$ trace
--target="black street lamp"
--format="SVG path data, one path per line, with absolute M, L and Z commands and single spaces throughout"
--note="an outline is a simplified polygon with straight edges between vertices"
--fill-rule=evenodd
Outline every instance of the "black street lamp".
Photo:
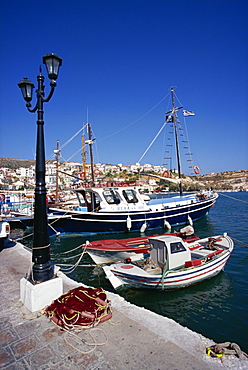
M 45 153 L 44 136 L 43 103 L 50 100 L 54 92 L 56 85 L 56 80 L 58 76 L 59 68 L 62 64 L 62 59 L 52 52 L 43 56 L 43 62 L 46 66 L 51 88 L 47 99 L 44 95 L 44 77 L 40 66 L 40 73 L 37 77 L 38 85 L 38 89 L 36 90 L 37 98 L 37 102 L 33 110 L 31 107 L 32 93 L 34 86 L 34 84 L 26 78 L 19 82 L 18 85 L 22 92 L 23 97 L 26 102 L 26 106 L 29 112 L 38 112 L 37 127 L 36 163 L 36 180 L 35 195 L 34 218 L 34 227 L 32 257 L 33 267 L 30 276 L 27 278 L 33 283 L 40 283 L 51 279 L 54 275 L 54 268 L 50 263 L 50 246 L 48 230 L 46 198 L 45 175 Z

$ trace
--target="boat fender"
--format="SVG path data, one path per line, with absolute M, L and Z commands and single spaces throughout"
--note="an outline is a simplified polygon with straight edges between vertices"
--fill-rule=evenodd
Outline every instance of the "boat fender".
M 90 245 L 90 241 L 88 240 L 86 240 L 85 245 L 86 246 Z
M 191 226 L 193 226 L 193 222 L 191 217 L 188 215 L 188 221 Z
M 140 229 L 140 232 L 143 233 L 144 233 L 147 227 L 147 223 L 145 222 L 144 222 Z
M 164 221 L 164 227 L 170 230 L 171 230 L 171 226 L 169 222 L 165 220 Z
M 127 229 L 130 230 L 132 226 L 132 222 L 130 216 L 128 216 L 126 221 Z

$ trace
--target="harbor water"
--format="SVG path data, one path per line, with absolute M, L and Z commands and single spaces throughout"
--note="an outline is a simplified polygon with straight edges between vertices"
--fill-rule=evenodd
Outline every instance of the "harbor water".
M 126 300 L 138 306 L 144 307 L 161 315 L 171 318 L 182 325 L 211 339 L 218 343 L 228 341 L 237 343 L 244 352 L 248 353 L 248 285 L 247 281 L 248 273 L 248 192 L 228 193 L 220 193 L 216 203 L 208 215 L 194 223 L 195 234 L 201 238 L 220 234 L 227 232 L 233 239 L 235 244 L 234 250 L 223 271 L 215 277 L 202 283 L 186 288 L 173 291 L 156 291 L 141 289 L 126 289 L 118 291 Z M 80 261 L 79 266 L 72 270 L 71 265 L 78 261 L 82 251 L 81 247 L 69 253 L 64 253 L 81 245 L 87 240 L 92 240 L 114 238 L 124 238 L 140 236 L 136 233 L 113 235 L 91 235 L 87 236 L 77 235 L 62 235 L 50 238 L 51 246 L 51 253 L 54 263 L 63 264 L 62 271 L 67 270 L 68 276 L 75 280 L 94 287 L 100 286 L 107 290 L 113 290 L 100 267 L 88 266 L 93 263 L 86 253 Z M 27 245 L 32 246 L 32 238 L 27 238 L 20 242 Z M 146 232 L 146 235 L 152 235 L 156 233 L 164 233 L 163 229 Z M 179 231 L 180 227 L 175 227 L 171 229 Z

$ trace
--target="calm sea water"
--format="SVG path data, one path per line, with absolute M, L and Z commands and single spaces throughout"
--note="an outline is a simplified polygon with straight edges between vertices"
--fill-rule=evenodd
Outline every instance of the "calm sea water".
M 183 325 L 219 343 L 229 341 L 237 343 L 244 352 L 248 353 L 248 233 L 248 192 L 240 192 L 238 193 L 220 193 L 217 202 L 206 217 L 194 223 L 195 234 L 201 238 L 226 232 L 234 239 L 235 247 L 233 252 L 223 271 L 215 278 L 191 287 L 174 291 L 158 291 L 131 289 L 127 289 L 117 292 L 128 301 L 170 318 Z M 51 253 L 56 262 L 70 264 L 78 260 L 78 256 L 68 260 L 66 258 L 81 253 L 81 248 L 69 254 L 62 253 L 81 245 L 86 239 L 91 240 L 113 238 L 121 238 L 139 236 L 139 234 L 133 234 L 103 235 L 84 237 L 77 235 L 71 236 L 59 236 L 51 238 Z M 68 275 L 75 280 L 95 287 L 100 286 L 107 290 L 112 289 L 101 268 L 80 266 Z M 80 264 L 88 265 L 92 262 L 86 254 Z M 146 232 L 146 235 L 152 235 L 154 232 Z M 32 244 L 27 239 L 24 244 Z M 155 232 L 163 233 L 162 229 Z

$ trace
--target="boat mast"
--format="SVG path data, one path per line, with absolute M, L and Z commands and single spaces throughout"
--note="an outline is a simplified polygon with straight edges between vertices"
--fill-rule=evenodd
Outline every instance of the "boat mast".
M 56 159 L 56 180 L 55 197 L 55 204 L 58 204 L 58 177 L 59 161 L 59 157 L 60 151 L 59 146 L 59 142 L 57 139 L 56 146 L 56 150 L 54 150 L 55 157 Z
M 93 150 L 92 145 L 93 147 L 92 143 L 93 143 L 92 137 L 92 133 L 91 128 L 89 123 L 87 124 L 88 126 L 88 130 L 89 138 L 88 142 L 89 144 L 90 156 L 91 172 L 92 184 L 93 188 L 95 185 L 94 171 L 93 154 Z
M 177 123 L 177 116 L 176 111 L 179 109 L 175 109 L 174 89 L 175 88 L 171 88 L 172 103 L 172 107 L 173 119 L 174 129 L 176 145 L 176 151 L 177 157 L 178 171 L 179 179 L 181 179 L 181 172 L 180 155 L 178 140 Z M 180 180 L 179 185 L 179 191 L 181 197 L 183 194 L 182 186 L 182 182 Z
M 85 140 L 85 136 L 83 133 L 81 138 L 82 140 L 82 158 L 83 166 L 84 182 L 86 178 L 86 170 L 87 172 L 86 163 L 86 153 Z

